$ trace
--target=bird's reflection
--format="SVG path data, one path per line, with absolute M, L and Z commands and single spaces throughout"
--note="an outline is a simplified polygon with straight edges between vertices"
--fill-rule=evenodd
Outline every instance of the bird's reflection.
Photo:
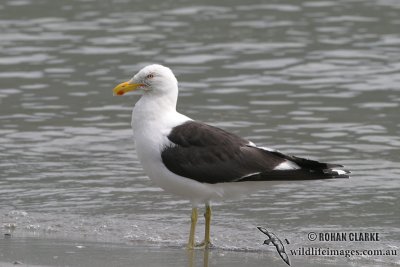
M 203 255 L 203 267 L 208 267 L 209 265 L 209 249 L 198 249 L 200 250 L 193 249 L 189 249 L 188 251 L 187 249 L 188 259 L 188 266 L 191 267 L 199 266 L 200 265 L 196 264 L 196 254 L 198 254 L 198 255 L 202 253 Z

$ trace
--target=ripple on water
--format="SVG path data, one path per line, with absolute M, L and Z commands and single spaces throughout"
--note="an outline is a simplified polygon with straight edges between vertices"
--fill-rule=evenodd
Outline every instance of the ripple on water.
M 134 11 L 129 1 L 114 1 L 113 6 L 73 1 L 60 5 L 47 0 L 38 3 L 31 1 L 7 1 L 0 6 L 3 10 L 0 22 L 2 28 L 0 58 L 0 212 L 3 216 L 3 230 L 19 233 L 60 233 L 73 239 L 86 235 L 143 245 L 184 246 L 187 240 L 190 206 L 188 202 L 162 192 L 144 174 L 134 150 L 130 125 L 131 107 L 138 97 L 111 98 L 111 89 L 121 77 L 129 77 L 142 66 L 156 62 L 171 66 L 180 81 L 180 111 L 246 137 L 260 144 L 267 144 L 289 153 L 343 164 L 352 171 L 353 178 L 309 183 L 303 182 L 269 185 L 261 191 L 240 201 L 214 204 L 213 236 L 218 249 L 243 251 L 267 251 L 267 247 L 259 249 L 263 238 L 255 226 L 264 225 L 299 245 L 304 243 L 307 231 L 315 230 L 383 231 L 398 248 L 398 205 L 399 149 L 398 96 L 400 60 L 397 7 L 399 1 L 350 1 L 345 6 L 334 1 L 288 2 L 258 4 L 228 3 L 210 4 L 166 1 L 136 3 Z M 335 248 L 355 249 L 351 245 L 340 243 Z M 370 258 L 362 258 L 367 265 L 375 265 Z

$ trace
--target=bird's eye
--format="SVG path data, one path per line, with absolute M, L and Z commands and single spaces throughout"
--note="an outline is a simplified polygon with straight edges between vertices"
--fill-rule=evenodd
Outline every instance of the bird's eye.
M 154 75 L 153 74 L 149 74 L 145 77 L 148 79 L 150 79 L 154 77 Z

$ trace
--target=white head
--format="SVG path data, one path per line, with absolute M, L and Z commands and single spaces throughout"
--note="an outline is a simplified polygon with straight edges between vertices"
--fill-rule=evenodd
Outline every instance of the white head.
M 155 95 L 168 95 L 177 97 L 178 87 L 178 83 L 171 69 L 161 65 L 153 64 L 154 65 L 149 65 L 143 68 L 130 80 L 126 82 L 120 84 L 113 89 L 114 95 L 122 95 L 130 91 L 141 89 L 144 91 L 144 94 Z

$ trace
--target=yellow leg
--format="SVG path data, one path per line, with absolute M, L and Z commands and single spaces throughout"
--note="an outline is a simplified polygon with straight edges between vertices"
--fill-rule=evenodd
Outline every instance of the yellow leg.
M 197 244 L 196 245 L 197 248 L 203 248 L 207 249 L 211 247 L 212 245 L 210 239 L 210 235 L 211 217 L 211 206 L 208 204 L 206 204 L 206 210 L 204 214 L 205 220 L 205 237 L 203 241 L 201 243 Z
M 195 230 L 197 222 L 198 216 L 197 208 L 193 207 L 195 208 L 192 208 L 191 219 L 191 225 L 189 239 L 187 247 L 189 249 L 194 249 L 195 237 Z
M 211 246 L 210 235 L 211 217 L 211 206 L 208 204 L 206 204 L 206 211 L 204 215 L 205 217 L 205 232 L 204 245 L 206 249 L 210 247 Z

